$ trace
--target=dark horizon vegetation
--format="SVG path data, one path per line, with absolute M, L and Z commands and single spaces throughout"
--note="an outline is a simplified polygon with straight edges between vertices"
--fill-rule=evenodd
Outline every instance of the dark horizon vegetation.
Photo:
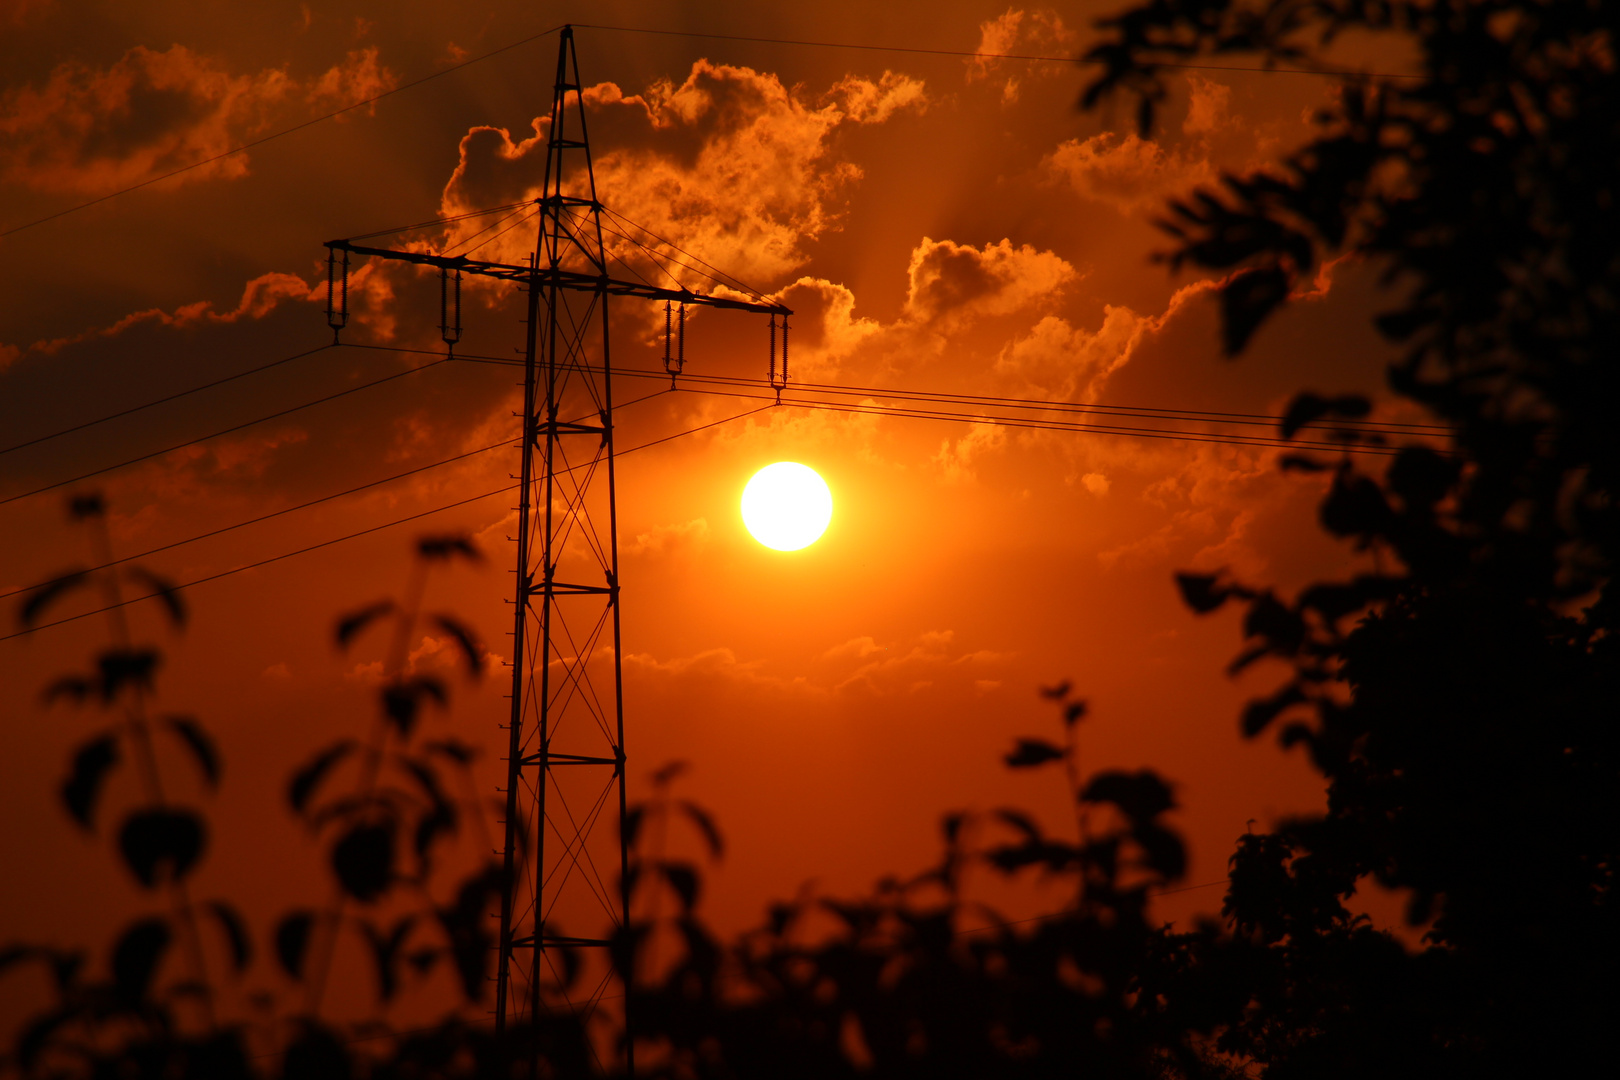
M 1021 739 L 1005 758 L 1011 769 L 1064 770 L 1075 829 L 1055 836 L 1015 807 L 974 819 L 945 815 L 939 860 L 852 898 L 802 897 L 773 906 L 758 930 L 723 939 L 698 918 L 702 869 L 667 856 L 651 837 L 683 822 L 719 857 L 716 823 L 671 793 L 671 769 L 636 815 L 633 918 L 612 952 L 635 1022 L 637 1073 L 676 1078 L 873 1076 L 1406 1077 L 1588 1074 L 1612 1058 L 1620 769 L 1617 617 L 1620 255 L 1615 199 L 1620 117 L 1611 11 L 1602 3 L 1153 0 L 1105 22 L 1084 107 L 1125 101 L 1148 136 L 1174 64 L 1215 57 L 1311 66 L 1340 34 L 1392 34 L 1412 44 L 1423 78 L 1396 82 L 1346 78 L 1312 141 L 1269 166 L 1184 196 L 1166 210 L 1167 263 L 1220 273 L 1223 347 L 1234 359 L 1325 261 L 1351 255 L 1383 269 L 1389 305 L 1376 328 L 1402 348 L 1389 387 L 1451 429 L 1449 451 L 1402 445 L 1379 474 L 1346 454 L 1291 453 L 1281 466 L 1332 478 L 1319 515 L 1324 531 L 1375 558 L 1375 571 L 1285 594 L 1228 574 L 1180 574 L 1175 585 L 1195 612 L 1240 606 L 1244 641 L 1231 670 L 1270 660 L 1288 677 L 1241 714 L 1242 734 L 1301 747 L 1328 788 L 1327 808 L 1238 838 L 1221 920 L 1178 931 L 1150 923 L 1150 894 L 1184 879 L 1186 847 L 1168 824 L 1174 784 L 1153 772 L 1085 769 L 1086 704 L 1067 683 L 1049 690 L 1057 735 Z M 148 797 L 110 842 L 163 912 L 135 921 L 109 943 L 110 980 L 92 978 L 83 954 L 29 943 L 0 953 L 5 967 L 43 964 L 58 996 L 14 1037 L 1 1069 L 17 1076 L 553 1077 L 623 1073 L 626 1047 L 561 1006 L 501 1038 L 473 1019 L 488 998 L 489 908 L 504 883 L 492 867 L 444 880 L 466 747 L 428 737 L 418 718 L 449 696 L 448 685 L 405 673 L 411 629 L 429 617 L 456 641 L 473 676 L 483 653 L 454 613 L 423 613 L 421 583 L 435 565 L 477 555 L 463 537 L 424 538 L 404 597 L 341 618 L 337 643 L 394 626 L 372 742 L 322 747 L 287 783 L 290 811 L 326 838 L 333 889 L 328 904 L 290 912 L 260 941 L 226 898 L 192 896 L 187 875 L 207 853 L 202 813 L 166 802 L 148 740 L 175 738 L 216 783 L 220 756 L 200 720 L 162 715 L 152 703 L 159 653 L 120 634 L 87 672 L 50 682 L 47 695 L 104 710 L 112 727 L 78 749 L 61 792 L 63 809 L 88 828 L 111 770 L 133 770 Z M 439 1026 L 395 1033 L 323 1020 L 322 999 L 337 933 L 359 934 L 373 959 L 379 1003 L 409 992 L 414 974 L 453 970 L 466 1006 Z M 1063 886 L 1073 900 L 1051 918 L 966 935 L 985 918 L 961 886 L 968 869 Z M 214 1016 L 209 978 L 270 956 L 301 988 L 252 1023 Z M 1365 441 L 1366 399 L 1315 386 L 1295 398 L 1280 435 Z M 1406 895 L 1412 946 L 1352 910 L 1368 883 Z M 555 989 L 561 1001 L 583 969 L 560 948 Z M 105 507 L 81 495 L 73 515 L 99 529 Z M 21 614 L 37 620 L 60 589 L 31 593 Z M 339 766 L 355 770 L 354 797 L 331 784 Z

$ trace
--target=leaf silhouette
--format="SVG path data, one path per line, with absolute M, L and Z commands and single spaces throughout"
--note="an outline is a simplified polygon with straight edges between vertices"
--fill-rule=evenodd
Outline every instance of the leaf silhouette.
M 680 899 L 684 909 L 690 911 L 695 905 L 700 885 L 700 878 L 695 868 L 687 863 L 674 862 L 662 864 L 659 868 L 663 876 Z
M 126 686 L 142 690 L 150 690 L 154 674 L 161 661 L 160 653 L 151 649 L 115 649 L 102 653 L 97 660 L 99 679 L 96 687 L 103 702 L 112 702 Z
M 128 566 L 125 571 L 127 575 L 138 583 L 152 590 L 151 596 L 161 600 L 172 622 L 177 626 L 183 626 L 187 618 L 187 610 L 176 586 L 169 580 L 137 566 Z
M 646 814 L 646 805 L 637 803 L 630 806 L 623 819 L 622 832 L 624 843 L 627 848 L 634 849 L 636 845 Z
M 1408 506 L 1429 508 L 1444 498 L 1460 474 L 1460 464 L 1455 460 L 1444 458 L 1433 450 L 1420 447 L 1404 447 L 1398 454 L 1387 475 L 1389 485 Z
M 393 722 L 402 736 L 409 736 L 413 730 L 419 715 L 421 702 L 425 698 L 430 698 L 442 707 L 448 702 L 448 695 L 441 681 L 430 676 L 424 676 L 413 679 L 396 681 L 383 689 L 382 698 L 385 715 Z
M 413 847 L 419 860 L 426 861 L 433 842 L 440 834 L 454 835 L 457 825 L 455 814 L 447 805 L 440 805 L 422 817 L 416 824 Z
M 252 953 L 251 941 L 244 922 L 237 910 L 225 901 L 215 900 L 202 905 L 204 909 L 212 914 L 223 930 L 230 950 L 233 968 L 238 973 L 242 972 L 251 961 Z
M 382 822 L 357 825 L 349 830 L 334 846 L 331 857 L 331 865 L 340 884 L 348 894 L 363 903 L 373 902 L 385 891 L 393 879 L 396 825 L 391 818 Z
M 449 758 L 459 765 L 466 766 L 479 755 L 479 749 L 452 737 L 447 739 L 430 741 L 423 744 L 423 750 L 429 753 L 440 754 Z
M 105 734 L 82 745 L 75 755 L 71 773 L 61 790 L 61 796 L 71 816 L 84 828 L 92 828 L 92 816 L 107 774 L 118 761 L 118 744 L 116 735 Z
M 1001 808 L 995 811 L 996 817 L 1019 831 L 1027 841 L 1038 842 L 1043 841 L 1043 835 L 1039 827 L 1026 813 L 1010 808 Z
M 274 944 L 278 963 L 287 974 L 297 980 L 302 980 L 305 960 L 314 925 L 315 913 L 305 910 L 299 910 L 288 914 L 278 924 L 274 932 Z
M 126 819 L 119 836 L 119 848 L 127 865 L 145 887 L 154 888 L 162 881 L 183 879 L 201 856 L 205 843 L 205 830 L 201 818 L 189 811 L 163 808 L 139 811 Z
M 1064 757 L 1066 752 L 1051 743 L 1037 739 L 1022 738 L 1017 740 L 1015 749 L 1004 757 L 1005 765 L 1014 768 L 1025 768 L 1039 766 Z
M 655 787 L 662 787 L 667 785 L 674 779 L 690 769 L 690 763 L 684 760 L 678 759 L 666 763 L 652 774 L 651 779 Z
M 93 517 L 103 516 L 106 508 L 104 499 L 100 492 L 90 492 L 71 496 L 68 503 L 70 517 L 75 520 L 82 520 Z
M 1224 604 L 1231 594 L 1231 590 L 1217 586 L 1218 576 L 1183 573 L 1176 573 L 1174 577 L 1185 603 L 1196 613 L 1205 614 L 1215 611 Z
M 176 733 L 191 752 L 210 787 L 217 788 L 220 780 L 221 766 L 217 748 L 212 739 L 194 718 L 180 715 L 172 715 L 165 718 L 170 729 Z
M 383 600 L 342 617 L 337 624 L 335 634 L 336 642 L 340 649 L 346 648 L 353 638 L 370 623 L 394 610 L 395 606 L 392 600 Z
M 697 804 L 688 800 L 682 800 L 676 804 L 703 836 L 711 855 L 718 859 L 724 854 L 724 843 L 723 838 L 712 816 L 703 808 Z
M 487 967 L 492 944 L 487 911 L 491 899 L 501 893 L 502 874 L 499 867 L 492 866 L 466 879 L 458 891 L 455 903 L 437 911 L 441 925 L 451 943 L 451 951 L 466 999 L 470 1002 L 482 1001 L 487 985 Z
M 481 676 L 484 670 L 485 660 L 484 654 L 471 630 L 462 623 L 447 614 L 436 614 L 431 617 L 431 621 L 446 633 L 450 634 L 461 652 L 471 674 L 475 677 Z
M 1132 837 L 1143 850 L 1149 866 L 1168 882 L 1178 880 L 1184 876 L 1186 869 L 1186 856 L 1185 845 L 1179 836 L 1160 825 L 1142 822 L 1136 825 L 1132 832 Z
M 417 541 L 418 556 L 426 560 L 448 560 L 454 556 L 459 555 L 471 562 L 482 562 L 482 554 L 467 536 L 458 534 L 423 537 Z
M 1297 683 L 1291 682 L 1270 697 L 1255 700 L 1245 707 L 1242 719 L 1242 730 L 1245 736 L 1254 737 L 1261 732 L 1284 711 L 1291 706 L 1304 703 L 1308 700 Z
M 357 748 L 357 744 L 352 740 L 346 739 L 338 742 L 318 754 L 292 776 L 288 788 L 288 799 L 294 813 L 302 815 L 320 783 L 332 767 Z
M 90 581 L 88 570 L 75 568 L 39 586 L 29 593 L 19 608 L 19 621 L 24 628 L 31 627 L 51 604 L 76 588 Z
M 49 684 L 42 694 L 42 699 L 46 705 L 53 703 L 58 697 L 69 697 L 77 704 L 82 704 L 96 689 L 96 683 L 90 679 L 80 676 L 63 676 Z
M 1310 392 L 1301 392 L 1291 401 L 1279 425 L 1282 438 L 1291 439 L 1304 427 L 1324 417 L 1333 416 L 1354 419 L 1365 417 L 1372 409 L 1368 399 L 1359 395 L 1345 395 L 1329 398 Z
M 1098 774 L 1084 788 L 1079 797 L 1082 802 L 1098 803 L 1103 802 L 1112 803 L 1136 823 L 1148 822 L 1175 805 L 1170 788 L 1158 775 L 1147 769 L 1132 773 L 1110 770 Z
M 354 1075 L 354 1066 L 347 1048 L 334 1032 L 311 1021 L 304 1024 L 298 1036 L 286 1046 L 281 1075 L 289 1080 L 350 1080 Z
M 393 999 L 398 989 L 398 964 L 401 949 L 415 922 L 415 916 L 407 915 L 398 921 L 391 932 L 385 935 L 369 922 L 362 923 L 363 930 L 371 949 L 377 973 L 380 999 L 386 1003 Z
M 132 924 L 120 937 L 114 947 L 111 959 L 114 991 L 123 1001 L 138 1002 L 147 995 L 158 965 L 172 938 L 167 922 L 160 918 L 147 918 Z
M 1240 353 L 1264 320 L 1287 299 L 1290 289 L 1290 275 L 1276 264 L 1241 272 L 1230 279 L 1220 293 L 1223 349 L 1226 356 L 1231 357 Z
M 1392 513 L 1379 485 L 1370 479 L 1341 469 L 1335 478 L 1333 486 L 1319 508 L 1319 518 L 1325 529 L 1338 536 L 1367 535 L 1381 534 L 1388 526 Z

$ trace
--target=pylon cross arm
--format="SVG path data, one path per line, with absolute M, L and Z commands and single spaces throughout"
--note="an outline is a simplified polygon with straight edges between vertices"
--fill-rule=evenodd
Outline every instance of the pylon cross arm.
M 475 260 L 460 256 L 445 256 L 422 252 L 379 248 L 354 244 L 346 240 L 332 240 L 325 245 L 332 250 L 458 271 L 471 274 L 583 292 L 604 292 L 608 294 L 773 315 L 792 315 L 792 310 L 783 305 L 756 302 L 680 289 L 669 289 L 638 282 L 561 269 Z

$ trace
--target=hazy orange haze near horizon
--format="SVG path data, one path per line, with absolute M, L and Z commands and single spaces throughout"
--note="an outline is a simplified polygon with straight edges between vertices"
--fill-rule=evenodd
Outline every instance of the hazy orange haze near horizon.
M 1238 736 L 1237 710 L 1273 673 L 1223 674 L 1240 641 L 1232 619 L 1195 619 L 1174 593 L 1174 570 L 1223 568 L 1290 589 L 1351 562 L 1314 524 L 1318 479 L 1280 473 L 1276 450 L 780 408 L 636 451 L 618 466 L 628 749 L 633 793 L 667 760 L 692 763 L 680 791 L 715 811 L 730 847 L 710 876 L 704 911 L 720 927 L 741 928 L 808 879 L 837 894 L 929 862 L 943 811 L 1021 804 L 1061 827 L 1068 814 L 1055 776 L 1009 773 L 999 762 L 1015 736 L 1053 733 L 1058 718 L 1036 689 L 1068 678 L 1093 707 L 1081 735 L 1083 768 L 1153 766 L 1175 782 L 1193 855 L 1188 885 L 1217 881 L 1244 825 L 1316 806 L 1321 787 L 1298 759 Z M 1381 393 L 1386 350 L 1367 325 L 1380 303 L 1375 268 L 1335 264 L 1234 363 L 1220 358 L 1207 283 L 1151 262 L 1163 200 L 1297 146 L 1332 84 L 1312 76 L 1186 72 L 1153 141 L 1132 134 L 1126 110 L 1077 111 L 1088 70 L 1069 65 L 578 30 L 598 188 L 606 204 L 794 308 L 793 377 L 807 382 L 1276 415 L 1296 389 Z M 0 240 L 0 445 L 9 446 L 326 343 L 323 240 L 526 198 L 538 186 L 557 40 L 554 34 L 310 128 Z M 566 21 L 930 49 L 1075 55 L 1115 3 L 1009 9 L 1004 3 L 756 5 L 268 3 L 232 10 L 36 1 L 0 9 L 0 230 L 32 221 Z M 214 825 L 200 888 L 240 898 L 262 933 L 278 911 L 316 896 L 320 851 L 284 810 L 285 777 L 317 747 L 370 722 L 378 655 L 333 650 L 334 618 L 402 587 L 414 535 L 461 530 L 476 536 L 488 562 L 433 578 L 431 602 L 469 619 L 500 658 L 509 627 L 511 499 L 500 495 L 187 590 L 192 622 L 176 637 L 144 606 L 131 617 L 166 653 L 159 708 L 198 715 L 218 736 L 226 763 L 221 794 L 193 791 Z M 0 508 L 0 593 L 18 590 L 92 557 L 86 533 L 66 520 L 67 491 L 104 490 L 116 553 L 129 555 L 498 442 L 516 433 L 512 369 L 450 363 Z M 56 794 L 74 746 L 106 718 L 38 702 L 50 676 L 81 666 L 106 640 L 99 618 L 0 641 L 5 839 L 0 935 L 98 946 L 142 899 L 106 849 L 68 822 Z M 396 265 L 358 274 L 345 344 L 407 346 L 432 355 L 333 348 L 203 393 L 0 456 L 0 500 L 428 362 L 439 352 L 437 281 Z M 501 487 L 516 465 L 502 449 L 145 559 L 152 570 L 185 582 Z M 826 536 L 800 553 L 768 551 L 742 529 L 737 498 L 755 469 L 783 458 L 812 465 L 831 485 L 836 511 Z M 767 348 L 761 318 L 706 310 L 687 329 L 688 372 L 761 377 Z M 622 408 L 617 445 L 631 448 L 756 406 L 687 388 Z M 499 783 L 505 685 L 497 672 L 427 722 L 486 748 L 480 782 Z M 521 344 L 521 301 L 507 288 L 468 286 L 463 351 L 506 356 Z M 615 364 L 660 370 L 662 311 L 627 300 L 614 308 Z M 1218 910 L 1222 890 L 1202 887 L 1159 900 L 1164 919 Z M 484 258 L 524 259 L 534 236 L 514 229 L 480 251 Z M 412 662 L 443 664 L 448 643 L 424 636 Z M 668 384 L 626 377 L 615 392 L 627 402 Z M 997 896 L 1013 915 L 1035 914 L 1044 898 Z M 135 797 L 115 782 L 103 821 Z

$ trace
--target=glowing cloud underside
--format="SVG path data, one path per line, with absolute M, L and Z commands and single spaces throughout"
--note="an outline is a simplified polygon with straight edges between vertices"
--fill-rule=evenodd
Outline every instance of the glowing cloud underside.
M 765 467 L 755 474 L 744 490 L 741 501 L 741 515 L 749 533 L 763 545 L 779 551 L 799 550 L 815 542 L 826 531 L 832 515 L 832 498 L 828 486 L 815 471 L 804 465 L 793 462 L 778 462 Z

